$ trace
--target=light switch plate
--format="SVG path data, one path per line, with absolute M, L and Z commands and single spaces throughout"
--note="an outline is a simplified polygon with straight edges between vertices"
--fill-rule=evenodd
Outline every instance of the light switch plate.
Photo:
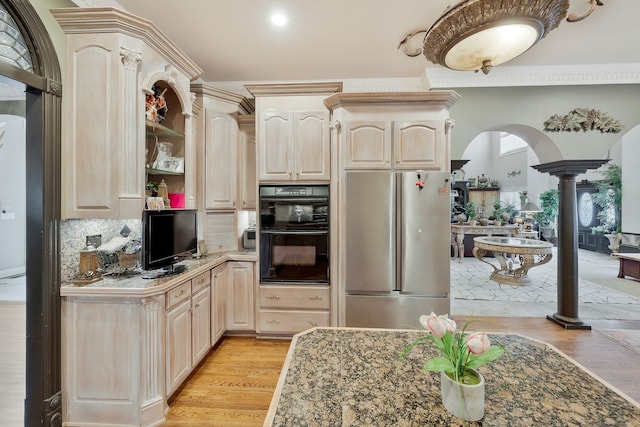
M 0 220 L 14 220 L 15 218 L 15 212 L 7 212 L 3 213 L 0 213 Z

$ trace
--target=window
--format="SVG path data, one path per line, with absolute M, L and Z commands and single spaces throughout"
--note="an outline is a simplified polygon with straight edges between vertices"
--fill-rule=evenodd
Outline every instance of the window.
M 33 72 L 32 61 L 26 42 L 16 23 L 4 7 L 0 4 L 0 59 L 10 64 L 18 67 L 29 72 Z
M 504 155 L 521 150 L 526 148 L 528 144 L 524 140 L 517 136 L 512 134 L 506 133 L 502 133 L 500 143 L 500 156 Z

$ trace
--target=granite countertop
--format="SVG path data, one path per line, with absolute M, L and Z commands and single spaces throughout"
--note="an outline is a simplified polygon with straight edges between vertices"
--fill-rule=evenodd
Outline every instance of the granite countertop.
M 478 369 L 486 380 L 485 417 L 477 422 L 466 423 L 447 412 L 440 402 L 440 373 L 421 371 L 422 363 L 438 353 L 433 347 L 416 346 L 406 360 L 400 361 L 399 356 L 403 348 L 423 332 L 371 329 L 329 328 L 315 328 L 295 336 L 266 420 L 265 426 L 473 426 L 617 426 L 640 425 L 640 407 L 637 402 L 615 391 L 547 344 L 516 335 L 489 334 L 493 342 L 502 342 L 507 352 L 499 359 Z
M 63 284 L 60 290 L 61 296 L 93 296 L 104 295 L 137 297 L 154 295 L 165 291 L 189 278 L 193 277 L 226 261 L 257 261 L 256 251 L 236 251 L 207 255 L 203 257 L 187 259 L 179 263 L 186 266 L 187 271 L 174 275 L 153 279 L 143 279 L 140 274 L 128 275 L 130 274 L 103 276 L 102 280 L 86 285 Z

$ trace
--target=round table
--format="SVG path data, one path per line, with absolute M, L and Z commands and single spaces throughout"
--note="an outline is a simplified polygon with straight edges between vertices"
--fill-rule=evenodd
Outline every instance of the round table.
M 548 242 L 535 240 L 524 238 L 491 236 L 487 237 L 474 237 L 474 244 L 473 255 L 478 259 L 490 265 L 494 270 L 491 274 L 490 278 L 500 283 L 513 284 L 523 284 L 529 281 L 527 274 L 530 269 L 536 266 L 548 263 L 552 257 L 552 251 L 553 245 Z M 498 267 L 484 259 L 488 252 L 492 252 L 500 267 Z

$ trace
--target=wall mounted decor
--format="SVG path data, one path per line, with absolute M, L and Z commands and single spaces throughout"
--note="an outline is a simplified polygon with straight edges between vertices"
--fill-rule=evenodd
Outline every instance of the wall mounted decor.
M 555 114 L 544 122 L 544 131 L 553 132 L 558 132 L 562 131 L 573 132 L 596 130 L 602 133 L 619 133 L 624 127 L 618 120 L 611 117 L 606 113 L 599 110 L 588 108 L 575 108 L 567 114 L 563 116 Z

